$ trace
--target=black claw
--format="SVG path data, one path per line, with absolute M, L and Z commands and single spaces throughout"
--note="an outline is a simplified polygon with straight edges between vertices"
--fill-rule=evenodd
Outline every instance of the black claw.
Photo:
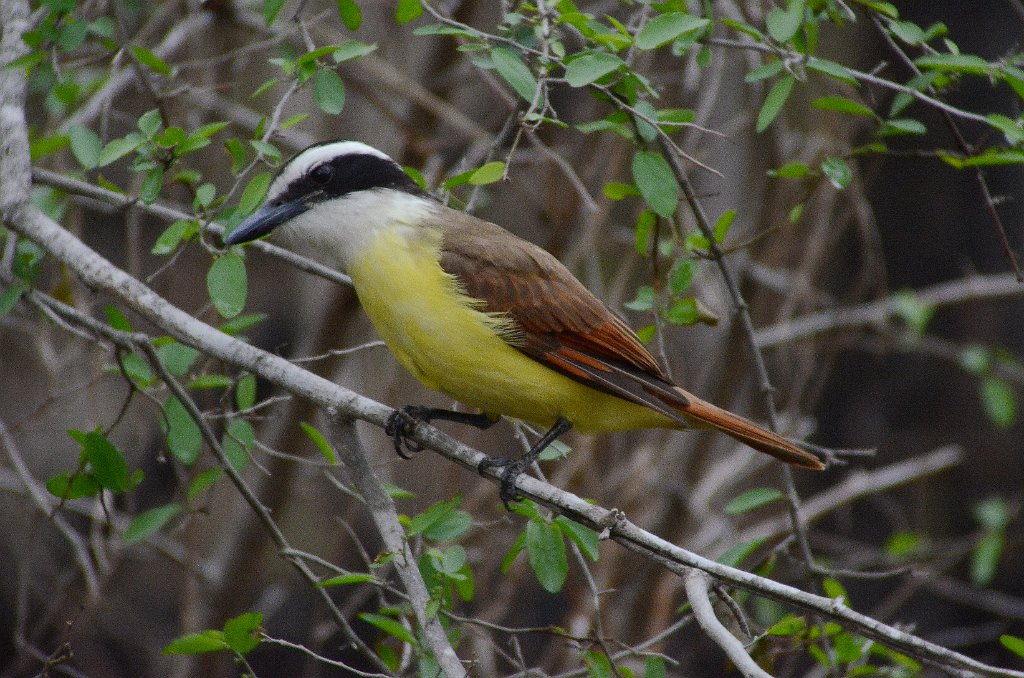
M 399 410 L 395 410 L 388 418 L 385 428 L 385 433 L 392 438 L 394 448 L 397 454 L 404 459 L 410 459 L 411 455 L 406 452 L 416 453 L 422 450 L 421 446 L 408 438 L 409 429 L 419 421 L 429 423 L 429 409 L 417 406 L 407 406 Z
M 522 460 L 518 460 L 499 457 L 485 457 L 478 465 L 478 472 L 482 474 L 488 469 L 498 467 L 502 468 L 499 496 L 506 510 L 510 509 L 510 503 L 518 501 L 523 497 L 516 491 L 515 480 L 527 469 Z

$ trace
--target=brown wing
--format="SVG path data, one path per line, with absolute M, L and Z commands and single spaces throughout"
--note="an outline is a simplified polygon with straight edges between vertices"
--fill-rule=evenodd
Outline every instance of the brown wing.
M 517 349 L 557 371 L 595 388 L 652 408 L 681 423 L 685 421 L 676 408 L 686 405 L 688 401 L 668 380 L 661 368 L 625 322 L 593 295 L 554 257 L 542 249 L 513 235 L 496 225 L 450 210 L 445 210 L 441 254 L 441 267 L 460 281 L 468 296 L 481 300 L 486 311 L 505 314 L 513 321 L 519 334 L 508 339 Z

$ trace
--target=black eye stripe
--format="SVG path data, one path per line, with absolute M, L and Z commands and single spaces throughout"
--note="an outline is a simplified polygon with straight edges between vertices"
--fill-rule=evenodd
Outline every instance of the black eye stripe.
M 275 198 L 275 202 L 283 203 L 298 200 L 310 203 L 344 196 L 357 191 L 376 189 L 393 189 L 417 195 L 426 195 L 398 164 L 387 158 L 369 154 L 351 153 L 327 159 L 308 169 L 300 176 L 292 180 L 282 192 Z

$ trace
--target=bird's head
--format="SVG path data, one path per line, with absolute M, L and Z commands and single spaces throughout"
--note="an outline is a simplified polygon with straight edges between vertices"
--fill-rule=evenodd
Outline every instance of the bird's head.
M 318 254 L 343 268 L 350 255 L 380 227 L 406 223 L 414 225 L 424 212 L 432 208 L 433 202 L 392 158 L 377 149 L 357 141 L 334 141 L 311 146 L 300 152 L 284 165 L 270 185 L 264 204 L 229 233 L 223 241 L 229 246 L 251 241 L 279 229 L 294 244 Z

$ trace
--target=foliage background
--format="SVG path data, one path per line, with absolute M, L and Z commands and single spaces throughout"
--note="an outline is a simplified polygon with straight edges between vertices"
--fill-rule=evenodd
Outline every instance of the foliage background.
M 1016 290 L 991 298 L 972 293 L 971 280 L 1011 270 L 973 170 L 952 168 L 931 151 L 956 146 L 936 109 L 916 103 L 908 113 L 928 127 L 926 135 L 890 138 L 890 151 L 853 159 L 850 150 L 874 139 L 875 120 L 814 107 L 815 98 L 839 92 L 885 115 L 892 95 L 882 88 L 853 88 L 813 73 L 797 85 L 779 118 L 760 134 L 754 127 L 771 82 L 744 83 L 744 74 L 766 63 L 761 52 L 712 43 L 710 65 L 698 66 L 696 49 L 679 59 L 664 49 L 640 53 L 633 67 L 657 84 L 660 108 L 692 108 L 698 125 L 673 135 L 685 152 L 718 172 L 686 165 L 709 214 L 738 213 L 726 241 L 731 255 L 757 327 L 784 331 L 792 320 L 823 310 L 896 298 L 897 312 L 767 348 L 766 357 L 785 427 L 830 447 L 878 447 L 878 455 L 819 476 L 797 476 L 802 497 L 832 499 L 831 513 L 810 526 L 810 545 L 822 563 L 839 568 L 881 570 L 913 562 L 913 571 L 878 580 L 842 579 L 854 607 L 989 663 L 1020 667 L 1022 661 L 998 642 L 1002 634 L 1024 635 L 1021 428 L 1014 406 L 1024 379 L 1024 302 Z M 215 120 L 232 123 L 210 145 L 181 160 L 235 203 L 252 174 L 238 182 L 223 141 L 259 137 L 260 120 L 283 101 L 280 121 L 305 112 L 309 117 L 272 139 L 286 157 L 311 141 L 338 137 L 364 140 L 423 172 L 429 186 L 490 160 L 505 160 L 515 138 L 507 181 L 455 190 L 478 213 L 551 251 L 636 328 L 653 323 L 654 313 L 627 309 L 641 285 L 660 285 L 686 253 L 653 259 L 635 252 L 638 197 L 613 202 L 601 194 L 607 182 L 630 182 L 634 142 L 609 132 L 583 134 L 574 125 L 604 118 L 612 109 L 585 89 L 552 83 L 549 103 L 566 128 L 550 125 L 516 136 L 517 95 L 499 74 L 473 63 L 483 53 L 459 51 L 455 39 L 412 33 L 430 17 L 397 25 L 392 2 L 362 2 L 359 29 L 345 28 L 333 3 L 304 3 L 298 24 L 290 2 L 269 29 L 257 6 L 228 3 L 98 3 L 76 4 L 68 16 L 84 22 L 111 17 L 115 50 L 92 35 L 79 47 L 53 49 L 54 69 L 35 68 L 27 109 L 35 140 L 71 135 L 77 123 L 108 141 L 130 133 L 141 115 L 158 106 L 165 121 L 191 131 Z M 368 669 L 342 641 L 315 593 L 289 568 L 232 487 L 222 480 L 193 504 L 183 501 L 191 482 L 216 462 L 205 454 L 191 467 L 169 456 L 159 408 L 167 392 L 153 385 L 156 401 L 133 394 L 108 345 L 74 334 L 22 301 L 0 320 L 0 414 L 8 456 L 0 456 L 0 676 L 34 675 L 66 643 L 75 656 L 52 670 L 92 676 L 238 675 L 230 655 L 164 656 L 158 651 L 174 638 L 258 609 L 268 633 Z M 460 656 L 476 661 L 477 675 L 509 675 L 521 662 L 555 675 L 581 667 L 598 644 L 563 638 L 550 625 L 582 638 L 594 632 L 631 647 L 677 622 L 684 598 L 675 575 L 608 543 L 595 564 L 571 558 L 566 588 L 552 596 L 539 585 L 523 554 L 502 574 L 501 561 L 524 525 L 501 509 L 493 486 L 427 452 L 402 462 L 378 428 L 359 427 L 378 474 L 415 495 L 398 504 L 409 517 L 457 494 L 474 527 L 460 539 L 473 570 L 474 598 L 454 604 L 458 614 L 527 633 L 463 624 Z M 782 501 L 737 516 L 725 513 L 726 503 L 751 487 L 781 487 L 777 468 L 720 436 L 642 432 L 596 438 L 570 437 L 570 458 L 543 467 L 551 483 L 622 510 L 636 523 L 678 544 L 715 558 L 786 516 Z M 259 441 L 244 472 L 295 547 L 359 572 L 380 547 L 363 509 L 327 480 L 323 458 L 297 422 L 324 423 L 312 406 L 291 398 L 252 416 Z M 205 286 L 212 254 L 192 241 L 171 255 L 150 254 L 167 221 L 144 209 L 118 209 L 68 188 L 38 194 L 84 242 L 176 304 L 212 324 L 222 322 Z M 268 317 L 245 332 L 255 344 L 294 359 L 375 339 L 351 292 L 250 250 L 246 309 Z M 744 339 L 715 266 L 697 257 L 691 294 L 720 319 L 716 326 L 661 323 L 653 344 L 680 382 L 709 400 L 760 419 L 766 416 Z M 86 547 L 99 574 L 99 590 L 88 592 L 68 541 L 27 497 L 15 452 L 37 483 L 77 467 L 80 447 L 66 432 L 99 426 L 145 477 L 137 488 L 106 500 L 75 500 L 58 511 Z M 1016 64 L 1023 19 L 1018 2 L 898 3 L 903 17 L 925 27 L 942 20 L 962 52 Z M 405 375 L 384 348 L 372 347 L 310 363 L 312 370 L 383 403 L 448 405 Z M 336 66 L 346 97 L 339 115 L 327 114 L 309 82 L 284 100 L 290 82 L 266 58 L 303 54 L 306 35 L 316 47 L 357 39 L 377 50 Z M 855 23 L 821 24 L 819 55 L 903 83 L 910 77 L 860 3 Z M 906 487 L 866 489 L 847 502 L 832 490 L 860 469 L 882 468 L 950 444 L 962 446 L 962 461 L 936 473 L 910 473 Z M 727 670 L 722 654 L 691 625 L 654 646 L 673 660 L 671 675 L 718 675 Z M 65 177 L 145 192 L 144 177 L 125 160 L 85 171 L 70 145 L 38 158 L 38 166 Z M 955 108 L 1017 116 L 1020 99 L 1010 86 L 965 76 L 942 95 Z M 1020 168 L 1012 165 L 985 168 L 984 175 L 1014 252 L 1021 252 Z M 293 649 L 263 645 L 247 657 L 256 675 L 344 675 Z M 109 299 L 91 292 L 60 266 L 45 264 L 35 286 L 102 320 Z M 779 675 L 823 675 L 806 653 L 785 638 L 761 642 L 754 654 Z M 829 156 L 848 157 L 853 177 L 841 191 L 822 175 L 787 181 L 766 173 L 793 161 L 816 168 Z M 120 536 L 135 515 L 173 500 L 188 509 L 141 543 L 125 545 Z M 453 2 L 437 11 L 489 33 L 504 20 L 499 3 Z M 492 454 L 515 455 L 522 449 L 507 424 L 490 431 L 452 430 L 461 440 Z M 611 14 L 635 29 L 652 10 L 631 3 L 578 3 L 597 18 Z M 348 617 L 382 606 L 375 589 L 344 587 L 334 596 Z M 775 553 L 774 577 L 810 587 L 795 548 L 784 543 Z M 715 2 L 716 16 L 741 18 L 763 28 L 770 2 Z M 955 302 L 927 308 L 900 290 L 922 290 L 949 281 Z M 212 413 L 231 408 L 234 389 L 194 391 L 199 406 Z M 744 602 L 757 628 L 777 621 L 783 608 L 756 599 Z M 970 144 L 1001 145 L 991 125 L 957 121 Z M 167 180 L 158 200 L 190 211 L 194 191 Z M 120 47 L 130 43 L 162 54 L 168 74 Z M 358 621 L 353 624 L 369 644 L 383 643 L 379 629 Z M 127 73 L 128 86 L 107 98 L 113 71 Z M 202 357 L 188 374 L 229 372 Z M 260 382 L 259 399 L 281 394 Z M 252 98 L 269 77 L 282 82 Z M 586 42 L 569 32 L 570 52 Z M 719 26 L 713 35 L 740 38 Z

